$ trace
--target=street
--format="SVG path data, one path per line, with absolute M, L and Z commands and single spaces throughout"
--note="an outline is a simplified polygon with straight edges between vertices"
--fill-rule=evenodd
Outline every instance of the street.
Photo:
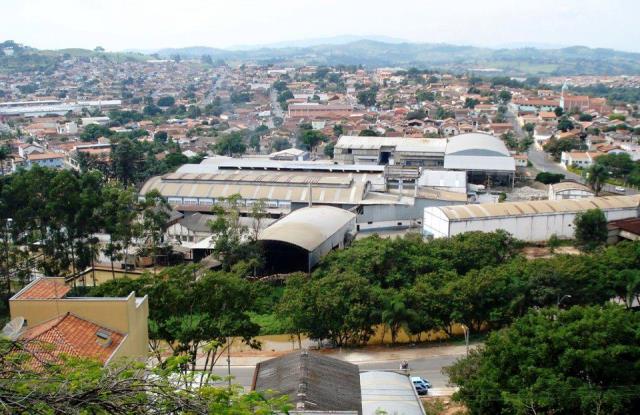
M 445 375 L 441 373 L 443 367 L 451 365 L 459 358 L 464 356 L 464 352 L 455 354 L 435 355 L 410 359 L 406 359 L 408 362 L 411 376 L 420 376 L 430 381 L 434 391 L 441 389 L 448 389 L 447 383 L 448 379 Z M 231 373 L 233 377 L 233 382 L 241 385 L 248 390 L 251 386 L 255 366 L 251 365 L 244 366 L 231 366 Z M 358 364 L 360 370 L 398 370 L 403 359 L 393 360 L 386 360 L 363 362 L 352 362 Z M 222 377 L 227 376 L 226 360 L 222 358 L 219 363 L 220 366 L 213 370 L 215 374 Z

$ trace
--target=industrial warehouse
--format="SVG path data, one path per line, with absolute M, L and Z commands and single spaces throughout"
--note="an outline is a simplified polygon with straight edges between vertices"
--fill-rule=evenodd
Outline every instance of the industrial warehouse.
M 414 184 L 421 174 L 425 176 L 439 174 L 434 171 L 424 171 L 406 181 L 404 187 L 397 187 L 397 178 L 388 176 L 384 166 L 370 165 L 363 166 L 326 164 L 310 162 L 298 162 L 221 158 L 211 158 L 198 165 L 188 164 L 169 174 L 152 178 L 142 188 L 141 195 L 155 189 L 159 191 L 174 209 L 183 212 L 210 212 L 213 205 L 220 203 L 221 199 L 234 195 L 240 195 L 239 206 L 248 214 L 258 199 L 264 201 L 269 216 L 276 218 L 309 205 L 325 205 L 353 211 L 357 216 L 357 231 L 421 226 L 424 207 L 467 203 L 466 184 L 459 176 L 443 177 L 431 181 L 434 186 L 425 187 Z M 425 178 L 424 183 L 430 182 Z
M 449 237 L 466 232 L 473 231 L 491 232 L 500 229 L 510 232 L 515 238 L 525 241 L 544 241 L 555 235 L 560 238 L 572 238 L 574 234 L 574 220 L 577 214 L 592 209 L 600 209 L 609 221 L 638 217 L 639 211 L 640 195 L 632 196 L 610 196 L 606 197 L 544 201 L 493 203 L 460 206 L 432 207 L 426 208 L 424 213 L 423 232 L 425 236 L 434 238 Z
M 334 154 L 335 162 L 347 164 L 367 164 L 440 169 L 467 172 L 468 183 L 483 184 L 488 182 L 498 185 L 513 187 L 516 172 L 515 161 L 502 140 L 489 134 L 479 133 L 469 133 L 447 138 L 438 138 L 376 137 L 342 136 L 335 145 Z

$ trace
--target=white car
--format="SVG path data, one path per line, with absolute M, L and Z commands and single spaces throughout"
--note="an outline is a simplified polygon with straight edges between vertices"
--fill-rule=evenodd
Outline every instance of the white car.
M 625 193 L 626 189 L 625 188 L 620 186 L 616 186 L 615 189 L 616 192 Z

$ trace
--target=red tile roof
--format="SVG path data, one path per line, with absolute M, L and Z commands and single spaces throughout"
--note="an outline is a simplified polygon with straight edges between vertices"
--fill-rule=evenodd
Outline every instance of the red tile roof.
M 25 341 L 25 347 L 41 362 L 49 362 L 58 360 L 60 355 L 64 355 L 97 359 L 104 363 L 111 357 L 124 338 L 122 334 L 105 328 L 70 313 L 61 316 L 35 326 L 29 329 L 21 335 L 21 339 Z M 107 339 L 98 338 L 98 331 Z
M 63 298 L 72 288 L 57 280 L 48 278 L 41 278 L 31 285 L 27 287 L 16 299 L 24 300 L 25 299 L 46 299 Z

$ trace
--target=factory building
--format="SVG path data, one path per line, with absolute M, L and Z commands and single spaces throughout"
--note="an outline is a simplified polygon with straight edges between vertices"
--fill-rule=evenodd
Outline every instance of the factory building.
M 467 182 L 475 184 L 482 184 L 488 187 L 499 186 L 513 186 L 516 169 L 515 160 L 501 139 L 491 135 L 482 133 L 468 133 L 445 139 L 412 138 L 406 137 L 377 137 L 341 136 L 334 148 L 334 160 L 339 163 L 360 165 L 367 164 L 449 170 L 466 172 Z
M 468 183 L 488 185 L 486 187 L 501 186 L 513 186 L 516 168 L 514 159 L 501 139 L 488 134 L 478 133 L 470 133 L 451 137 L 448 141 L 444 158 L 444 170 L 466 171 Z
M 444 163 L 444 156 L 447 143 L 446 139 L 411 138 L 405 137 L 376 137 L 354 136 L 341 136 L 334 148 L 334 160 L 339 163 L 346 164 L 398 165 L 403 166 L 438 167 L 442 167 Z
M 577 214 L 592 209 L 601 209 L 609 221 L 638 217 L 640 196 L 614 196 L 568 200 L 495 203 L 459 206 L 433 207 L 426 208 L 424 213 L 423 232 L 425 236 L 434 238 L 449 237 L 462 233 L 472 231 L 492 232 L 501 229 L 510 233 L 518 239 L 526 241 L 546 241 L 553 235 L 562 238 L 572 238 L 574 234 L 574 220 Z
M 333 250 L 343 248 L 356 234 L 356 214 L 345 210 L 328 206 L 311 206 L 294 211 L 271 225 L 259 233 L 258 239 L 262 244 L 265 253 L 266 267 L 271 273 L 287 273 L 295 271 L 303 271 L 308 272 L 328 253 Z
M 466 194 L 451 192 L 446 189 L 409 188 L 403 189 L 389 188 L 386 183 L 384 166 L 357 165 L 337 165 L 308 162 L 294 162 L 241 159 L 216 159 L 198 164 L 184 165 L 175 172 L 149 179 L 139 193 L 143 195 L 152 190 L 158 190 L 176 211 L 209 213 L 213 206 L 224 202 L 224 198 L 234 195 L 240 195 L 239 205 L 242 211 L 249 214 L 257 201 L 264 201 L 269 216 L 276 218 L 309 205 L 326 205 L 352 211 L 357 215 L 357 230 L 366 230 L 409 227 L 421 224 L 424 208 L 430 206 L 442 206 L 467 202 Z

